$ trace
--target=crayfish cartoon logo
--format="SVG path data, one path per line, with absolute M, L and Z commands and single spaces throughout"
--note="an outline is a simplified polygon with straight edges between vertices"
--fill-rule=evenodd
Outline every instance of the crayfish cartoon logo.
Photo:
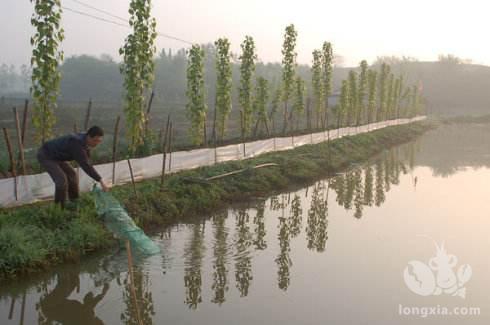
M 440 247 L 434 240 L 436 251 L 436 256 L 430 259 L 427 264 L 417 260 L 410 261 L 404 270 L 403 274 L 405 283 L 410 290 L 415 293 L 422 296 L 438 295 L 445 294 L 453 296 L 458 296 L 464 299 L 466 296 L 466 289 L 465 285 L 470 279 L 472 275 L 472 269 L 470 265 L 466 264 L 460 265 L 456 273 L 454 269 L 458 262 L 457 256 L 447 253 L 443 242 Z

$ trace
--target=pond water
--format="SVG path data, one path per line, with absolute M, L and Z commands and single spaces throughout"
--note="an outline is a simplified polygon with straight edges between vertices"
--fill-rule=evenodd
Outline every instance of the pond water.
M 489 192 L 490 176 L 489 125 L 460 125 L 441 127 L 412 142 L 384 152 L 367 163 L 353 166 L 345 172 L 303 188 L 234 206 L 210 216 L 196 216 L 193 223 L 179 224 L 156 233 L 153 238 L 161 247 L 161 255 L 144 258 L 134 256 L 134 286 L 130 285 L 126 252 L 122 250 L 86 259 L 79 265 L 66 265 L 49 272 L 3 284 L 0 290 L 0 324 L 329 324 L 413 324 L 421 322 L 433 324 L 488 324 L 490 320 L 490 263 L 487 255 L 490 250 Z

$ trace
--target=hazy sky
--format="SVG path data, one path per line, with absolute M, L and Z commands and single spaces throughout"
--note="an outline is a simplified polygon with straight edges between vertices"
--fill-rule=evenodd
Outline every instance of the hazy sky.
M 256 42 L 259 58 L 264 61 L 280 61 L 284 27 L 293 22 L 299 33 L 297 47 L 298 63 L 310 63 L 312 50 L 320 47 L 325 40 L 333 43 L 335 53 L 345 57 L 344 65 L 356 65 L 362 58 L 371 62 L 378 56 L 390 55 L 415 57 L 421 60 L 436 60 L 439 54 L 452 54 L 464 58 L 470 58 L 476 63 L 490 65 L 490 47 L 489 42 L 490 20 L 488 16 L 490 2 L 470 0 L 460 1 L 444 0 L 374 0 L 368 1 L 356 0 L 303 0 L 299 1 L 285 0 L 200 0 L 153 0 L 153 13 L 157 20 L 157 30 L 196 43 L 214 42 L 219 37 L 228 37 L 232 44 L 232 50 L 237 53 L 245 35 L 252 35 Z M 62 46 L 66 56 L 77 54 L 109 54 L 119 60 L 117 51 L 130 29 L 98 21 L 65 10 L 62 21 L 66 38 Z M 29 63 L 30 51 L 29 39 L 32 32 L 30 21 L 33 5 L 29 0 L 0 0 L 0 63 L 17 64 Z M 78 0 L 126 18 L 129 0 Z M 62 0 L 62 6 L 115 20 L 82 6 L 73 0 Z M 157 49 L 189 47 L 185 44 L 158 36 Z

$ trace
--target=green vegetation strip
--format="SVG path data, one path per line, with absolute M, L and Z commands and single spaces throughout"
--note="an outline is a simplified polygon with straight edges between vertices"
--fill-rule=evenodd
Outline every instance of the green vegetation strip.
M 136 198 L 131 185 L 120 186 L 113 189 L 114 196 L 121 201 L 137 224 L 147 231 L 208 213 L 235 201 L 240 201 L 253 197 L 270 195 L 272 192 L 304 185 L 348 167 L 351 163 L 364 161 L 385 149 L 411 140 L 435 125 L 428 122 L 420 122 L 406 125 L 390 127 L 368 133 L 314 145 L 306 145 L 292 150 L 265 154 L 253 159 L 225 163 L 174 174 L 168 177 L 162 191 L 159 179 L 149 180 L 136 184 L 138 194 Z M 0 278 L 7 278 L 21 274 L 34 271 L 68 260 L 74 260 L 93 251 L 109 247 L 116 243 L 97 217 L 91 193 L 83 194 L 77 211 L 62 211 L 49 202 L 8 209 L 0 209 Z M 246 171 L 209 181 L 205 179 L 243 169 Z M 253 169 L 252 167 L 273 162 L 279 166 Z

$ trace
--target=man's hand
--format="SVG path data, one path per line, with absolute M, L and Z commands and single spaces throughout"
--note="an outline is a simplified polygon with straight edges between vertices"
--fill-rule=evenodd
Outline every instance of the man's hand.
M 102 179 L 100 182 L 100 186 L 101 185 L 103 191 L 106 192 L 108 192 L 110 190 L 110 186 L 106 184 Z

